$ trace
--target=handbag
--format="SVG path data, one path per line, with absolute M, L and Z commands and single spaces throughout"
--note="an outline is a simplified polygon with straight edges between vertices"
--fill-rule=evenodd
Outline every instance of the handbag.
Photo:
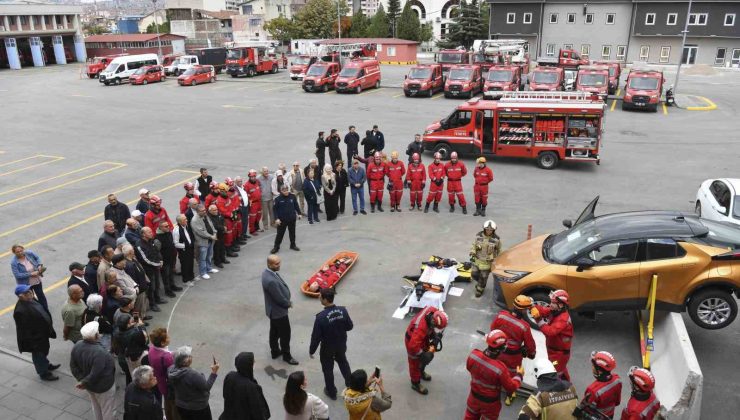
M 322 204 L 324 201 L 324 199 L 322 195 L 317 190 L 315 185 L 313 181 L 312 180 L 311 184 L 314 190 L 316 196 L 316 200 L 317 204 Z

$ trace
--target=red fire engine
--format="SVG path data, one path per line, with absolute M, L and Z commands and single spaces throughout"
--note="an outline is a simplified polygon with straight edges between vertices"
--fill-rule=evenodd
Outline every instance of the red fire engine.
M 107 66 L 114 58 L 129 55 L 127 54 L 116 54 L 112 55 L 108 55 L 101 57 L 93 57 L 92 62 L 88 62 L 87 67 L 86 73 L 90 79 L 97 77 L 100 72 L 107 67 Z
M 609 67 L 600 65 L 598 66 L 582 66 L 578 69 L 576 84 L 576 90 L 580 91 L 593 93 L 598 95 L 604 100 L 606 100 L 609 92 Z
M 272 57 L 267 54 L 267 48 L 263 47 L 234 47 L 228 49 L 225 62 L 227 71 L 234 78 L 244 74 L 248 77 L 252 77 L 258 74 L 268 73 L 277 73 L 279 69 L 279 62 L 276 57 Z
M 452 151 L 474 155 L 536 158 L 538 166 L 544 169 L 554 169 L 561 160 L 600 163 L 600 145 L 603 137 L 605 117 L 605 103 L 592 95 L 582 92 L 504 92 L 500 101 L 473 99 L 458 106 L 449 116 L 428 126 L 424 132 L 423 141 L 425 150 L 437 152 L 447 159 Z
M 441 50 L 435 54 L 435 62 L 442 65 L 442 69 L 443 73 L 447 73 L 451 66 L 464 64 L 468 64 L 470 59 L 470 53 L 462 48 L 458 49 L 453 49 Z

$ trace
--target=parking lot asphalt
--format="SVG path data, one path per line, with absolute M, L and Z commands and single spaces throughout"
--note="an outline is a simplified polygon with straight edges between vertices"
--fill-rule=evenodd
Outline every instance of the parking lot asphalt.
M 232 79 L 222 74 L 214 84 L 180 88 L 171 77 L 163 83 L 144 86 L 106 86 L 79 76 L 75 66 L 0 72 L 0 122 L 4 141 L 0 145 L 0 265 L 8 265 L 10 245 L 19 242 L 38 252 L 50 268 L 44 281 L 58 331 L 69 261 L 83 261 L 88 249 L 94 248 L 101 231 L 106 194 L 117 191 L 122 201 L 133 203 L 141 186 L 159 193 L 171 215 L 175 213 L 183 181 L 195 179 L 198 167 L 207 166 L 216 179 L 245 174 L 248 169 L 306 160 L 312 156 L 316 131 L 338 128 L 342 134 L 351 123 L 361 132 L 377 123 L 386 136 L 386 150 L 404 151 L 407 143 L 430 123 L 449 114 L 460 100 L 405 98 L 400 88 L 407 66 L 383 66 L 383 88 L 356 95 L 306 94 L 284 72 L 250 79 Z M 320 310 L 318 303 L 299 294 L 298 285 L 336 251 L 348 249 L 360 252 L 360 262 L 340 285 L 337 303 L 348 306 L 357 326 L 350 336 L 349 358 L 353 368 L 380 366 L 396 403 L 387 418 L 459 418 L 464 413 L 469 377 L 463 366 L 470 348 L 484 346 L 474 330 L 487 327 L 494 312 L 490 285 L 482 299 L 472 298 L 472 285 L 463 285 L 462 297 L 450 297 L 446 306 L 452 318 L 444 349 L 428 369 L 435 377 L 425 398 L 409 390 L 402 337 L 406 322 L 390 318 L 402 298 L 400 276 L 416 272 L 419 261 L 433 254 L 463 258 L 484 219 L 448 213 L 445 196 L 440 214 L 408 213 L 406 194 L 402 214 L 345 215 L 335 222 L 297 228 L 300 252 L 282 251 L 284 274 L 297 302 L 292 312 L 294 355 L 309 376 L 309 389 L 320 396 L 323 382 L 318 361 L 308 359 L 307 350 L 313 314 Z M 559 231 L 561 219 L 575 217 L 594 196 L 602 195 L 597 214 L 626 210 L 669 209 L 691 211 L 697 187 L 705 178 L 736 177 L 739 159 L 737 96 L 740 89 L 740 73 L 722 73 L 712 76 L 683 76 L 680 92 L 709 98 L 718 108 L 704 113 L 671 108 L 655 113 L 608 111 L 601 165 L 565 164 L 552 171 L 539 170 L 531 160 L 493 159 L 490 164 L 497 178 L 492 185 L 488 215 L 497 222 L 505 248 L 524 240 L 530 223 L 535 235 Z M 172 348 L 186 343 L 195 346 L 195 366 L 205 372 L 212 354 L 221 361 L 223 374 L 232 367 L 233 356 L 240 351 L 255 351 L 258 376 L 276 418 L 283 412 L 279 401 L 290 366 L 270 360 L 259 278 L 274 235 L 274 229 L 252 239 L 237 260 L 209 281 L 201 281 L 167 305 L 151 326 L 169 325 L 173 335 Z M 702 331 L 684 317 L 706 377 L 702 417 L 727 418 L 740 409 L 733 376 L 726 374 L 740 348 L 740 323 L 719 331 Z M 576 337 L 570 367 L 576 386 L 581 392 L 590 381 L 589 352 L 599 346 L 616 354 L 620 375 L 639 362 L 638 337 L 633 314 L 611 313 L 598 316 L 596 322 L 575 317 Z M 10 314 L 15 297 L 0 293 L 0 345 L 15 349 L 15 331 Z M 52 359 L 66 362 L 71 344 L 58 340 L 52 344 Z M 220 379 L 211 396 L 213 411 L 218 416 L 222 404 Z M 341 403 L 331 402 L 332 418 L 346 418 Z M 472 182 L 469 176 L 464 181 L 466 197 L 472 202 Z M 13 281 L 8 268 L 1 275 L 8 290 Z M 514 418 L 514 406 L 503 411 L 502 418 Z M 474 165 L 472 157 L 463 158 L 469 169 Z

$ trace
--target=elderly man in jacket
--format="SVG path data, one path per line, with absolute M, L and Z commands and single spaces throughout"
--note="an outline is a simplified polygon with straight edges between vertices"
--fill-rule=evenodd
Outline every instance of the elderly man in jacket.
M 290 245 L 290 249 L 296 251 L 300 251 L 296 244 L 296 237 L 295 233 L 296 219 L 301 219 L 301 212 L 297 200 L 294 195 L 290 193 L 287 185 L 281 187 L 281 194 L 275 198 L 274 205 L 275 223 L 277 224 L 278 230 L 271 254 L 276 254 L 279 250 L 281 244 L 286 230 L 287 229 L 289 233 Z
M 300 167 L 300 163 L 296 160 L 293 164 L 292 170 L 288 172 L 285 178 L 285 183 L 289 186 L 291 194 L 294 194 L 299 201 L 301 213 L 305 215 L 305 198 L 303 190 L 304 176 Z
M 30 286 L 25 284 L 16 285 L 15 293 L 18 298 L 13 315 L 16 327 L 17 341 L 19 352 L 27 352 L 31 353 L 34 366 L 38 375 L 45 381 L 54 381 L 60 379 L 50 371 L 60 368 L 60 364 L 51 364 L 47 358 L 50 346 L 49 339 L 56 338 L 50 314 L 35 298 L 34 293 Z
M 163 412 L 161 404 L 153 390 L 157 385 L 157 379 L 154 375 L 152 366 L 143 365 L 136 368 L 132 373 L 132 382 L 127 387 L 125 392 L 124 409 L 124 420 L 163 420 Z
M 268 167 L 262 167 L 260 176 L 257 179 L 260 184 L 262 212 L 262 228 L 266 230 L 270 225 L 274 225 L 273 201 L 272 186 L 274 175 L 270 174 Z
M 104 219 L 114 221 L 115 229 L 120 236 L 126 226 L 126 220 L 132 216 L 127 205 L 119 202 L 115 194 L 109 194 L 107 199 L 109 203 L 104 210 Z
M 272 358 L 275 359 L 282 355 L 284 361 L 292 365 L 296 365 L 299 363 L 291 356 L 290 349 L 291 328 L 288 315 L 288 311 L 292 306 L 290 289 L 280 275 L 279 272 L 281 264 L 281 260 L 279 256 L 272 254 L 267 259 L 267 268 L 263 271 L 261 279 L 265 302 L 265 308 L 266 314 L 270 321 L 269 341 Z
M 219 271 L 211 266 L 213 253 L 214 244 L 217 239 L 217 235 L 216 230 L 208 216 L 204 205 L 199 204 L 196 209 L 196 213 L 193 217 L 190 225 L 193 232 L 195 245 L 198 249 L 198 255 L 199 277 L 206 279 L 210 278 L 209 273 Z
M 353 210 L 353 215 L 357 215 L 358 211 L 357 202 L 359 197 L 360 207 L 360 211 L 363 215 L 367 214 L 365 210 L 364 187 L 365 183 L 367 180 L 365 169 L 360 165 L 358 160 L 354 158 L 352 166 L 348 171 L 348 178 L 351 194 Z
M 115 395 L 116 391 L 115 382 L 115 365 L 113 356 L 105 349 L 99 341 L 99 322 L 93 321 L 84 325 L 81 330 L 83 340 L 76 343 L 71 351 L 70 366 L 71 372 L 78 382 L 77 388 L 88 392 L 92 405 L 93 412 L 96 420 L 108 420 L 117 418 Z

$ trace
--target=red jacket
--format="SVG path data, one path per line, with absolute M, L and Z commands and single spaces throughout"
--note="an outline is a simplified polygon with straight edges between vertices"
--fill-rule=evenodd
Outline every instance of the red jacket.
M 373 181 L 383 181 L 386 174 L 387 169 L 385 164 L 381 162 L 378 166 L 373 160 L 368 166 L 367 171 L 367 176 L 368 180 Z
M 633 397 L 629 400 L 626 408 L 622 411 L 621 420 L 653 420 L 660 407 L 660 403 L 653 392 L 648 399 L 644 401 L 640 401 Z
M 584 395 L 584 401 L 588 403 L 593 403 L 600 411 L 609 416 L 614 417 L 615 407 L 621 403 L 621 398 L 622 384 L 620 378 L 617 374 L 613 374 L 610 380 L 605 382 L 595 381 L 586 388 Z
M 214 204 L 215 200 L 220 196 L 218 195 L 214 195 L 211 193 L 209 193 L 206 197 L 204 202 L 206 209 L 207 210 L 210 205 L 213 204 Z
M 413 164 L 409 164 L 408 170 L 406 176 L 406 182 L 426 182 L 426 171 L 424 165 L 420 163 L 417 165 Z
M 488 167 L 481 168 L 477 166 L 476 167 L 473 174 L 476 185 L 486 185 L 492 182 L 494 179 L 493 171 Z
M 200 201 L 199 197 L 195 196 L 190 197 L 186 195 L 180 200 L 179 204 L 180 210 L 180 214 L 185 214 L 185 211 L 186 213 L 188 207 L 189 201 L 191 198 L 195 198 L 200 204 Z
M 155 235 L 157 230 L 157 229 L 162 221 L 166 220 L 170 227 L 171 231 L 174 227 L 165 209 L 161 207 L 159 213 L 154 213 L 151 209 L 145 214 L 144 221 L 144 225 L 150 228 Z
M 553 316 L 546 324 L 540 327 L 540 331 L 546 336 L 546 345 L 548 350 L 567 351 L 571 349 L 573 333 L 573 325 L 568 311 L 564 310 L 558 314 Z M 537 305 L 537 308 L 543 317 L 548 317 L 553 313 L 550 309 Z
M 507 343 L 507 350 L 514 351 L 519 351 L 522 347 L 526 348 L 528 357 L 533 358 L 536 351 L 536 346 L 531 331 L 530 325 L 525 321 L 517 317 L 510 312 L 505 310 L 501 310 L 491 324 L 490 330 L 498 329 L 506 333 L 508 338 Z
M 233 198 L 220 196 L 214 201 L 218 209 L 219 213 L 223 216 L 225 220 L 232 221 L 233 203 L 235 200 L 231 199 Z
M 248 181 L 244 184 L 244 188 L 248 195 L 249 199 L 251 203 L 256 203 L 261 201 L 261 191 L 259 182 L 257 180 L 254 184 L 250 182 L 252 181 Z
M 405 175 L 406 171 L 404 163 L 399 160 L 395 163 L 391 162 L 386 163 L 386 175 L 389 179 L 391 181 L 395 183 L 399 183 L 399 187 L 403 180 L 403 176 Z
M 429 344 L 429 338 L 433 329 L 425 320 L 426 315 L 438 311 L 437 307 L 427 306 L 412 318 L 407 328 L 405 336 L 405 343 L 408 355 L 415 357 L 422 353 Z
M 517 390 L 521 384 L 521 377 L 517 375 L 512 379 L 507 368 L 503 362 L 486 356 L 484 352 L 478 349 L 474 349 L 467 358 L 466 367 L 471 375 L 471 392 L 486 397 L 496 399 L 500 396 L 501 388 L 505 389 L 507 393 L 511 393 Z
M 445 165 L 441 163 L 433 163 L 435 162 L 429 164 L 428 169 L 428 173 L 430 181 L 433 182 L 439 180 L 444 179 L 445 173 Z
M 456 181 L 461 180 L 461 178 L 467 175 L 467 168 L 459 159 L 456 163 L 448 162 L 444 165 L 445 173 L 449 181 Z

